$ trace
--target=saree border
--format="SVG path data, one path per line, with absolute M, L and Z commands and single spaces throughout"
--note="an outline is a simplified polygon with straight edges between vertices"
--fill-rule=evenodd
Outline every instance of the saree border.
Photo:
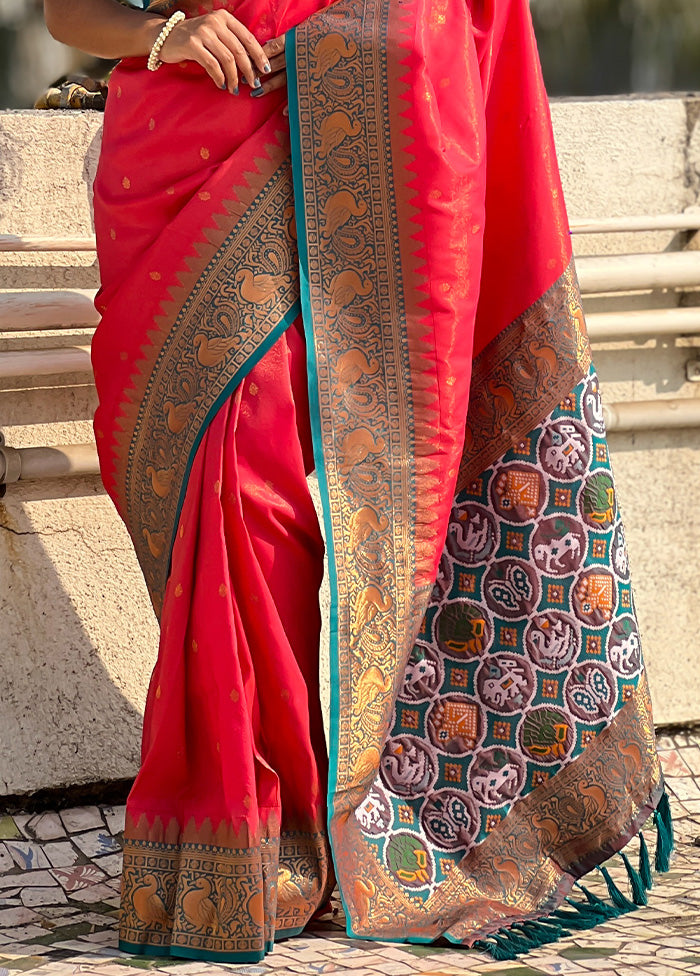
M 387 57 L 385 51 L 370 64 L 365 50 L 346 71 L 357 75 L 351 94 L 325 91 L 328 105 L 317 115 L 300 105 L 299 76 L 302 71 L 317 106 L 329 63 L 327 49 L 315 64 L 310 43 L 298 35 L 321 23 L 327 41 L 335 40 L 338 50 L 330 54 L 331 67 L 361 51 L 363 39 L 388 32 L 390 4 L 383 0 L 358 0 L 340 15 L 333 5 L 289 33 L 287 60 L 293 174 L 297 215 L 302 313 L 307 343 L 311 424 L 328 550 L 331 597 L 330 626 L 331 705 L 328 806 L 330 838 L 378 769 L 380 747 L 392 712 L 391 688 L 399 679 L 419 622 L 415 602 L 427 599 L 428 587 L 415 588 L 414 518 L 416 476 L 412 432 L 413 392 L 412 360 L 407 332 L 403 274 L 396 244 L 396 206 L 393 197 L 391 156 L 369 146 L 383 145 L 389 134 L 388 110 L 375 95 L 387 85 Z M 359 186 L 343 174 L 329 178 L 324 200 L 314 184 L 316 152 L 321 160 L 329 150 L 315 124 L 322 119 L 336 125 L 345 153 L 356 153 L 364 180 Z M 366 238 L 366 247 L 353 263 L 333 241 L 331 204 L 343 193 L 359 202 L 354 218 Z M 314 326 L 328 315 L 337 322 L 336 334 L 343 332 L 343 360 L 355 357 L 360 377 L 345 384 L 332 347 L 333 326 L 324 325 L 324 351 L 319 348 Z M 373 466 L 374 492 L 349 482 L 355 465 L 380 451 L 385 465 Z M 374 407 L 371 413 L 344 403 L 337 390 L 350 387 Z M 358 539 L 371 539 L 375 563 L 368 568 L 357 559 Z M 347 284 L 351 298 L 339 297 L 335 286 Z M 342 887 L 341 896 L 349 926 L 350 913 Z M 342 35 L 329 26 L 340 16 Z M 298 56 L 303 44 L 307 59 L 302 69 Z M 312 256 L 309 236 L 315 234 L 316 254 Z M 324 371 L 320 359 L 333 366 Z M 382 195 L 371 188 L 381 183 Z M 360 323 L 352 334 L 351 322 Z
M 267 153 L 255 159 L 255 172 L 245 173 L 243 186 L 235 186 L 239 199 L 221 202 L 224 212 L 211 215 L 215 225 L 203 228 L 203 239 L 197 243 L 166 298 L 134 365 L 114 436 L 116 461 L 114 476 L 119 507 L 127 523 L 156 613 L 160 613 L 170 566 L 171 551 L 195 453 L 211 420 L 226 399 L 299 313 L 296 255 L 292 221 L 292 186 L 288 147 L 279 133 L 277 142 L 266 146 Z
M 158 815 L 150 825 L 145 814 L 137 822 L 128 817 L 118 942 L 132 953 L 238 962 L 261 959 L 276 941 L 300 932 L 329 895 L 328 848 L 325 829 L 318 823 L 288 825 L 280 830 L 278 819 L 269 819 L 256 835 L 223 821 L 215 831 L 207 819 L 198 826 L 193 819 L 182 829 L 174 819 L 167 824 Z
M 386 86 L 386 54 L 368 66 L 366 55 L 354 65 L 356 105 L 344 90 L 341 109 L 337 91 L 328 95 L 317 116 L 300 105 L 298 81 L 301 72 L 314 90 L 314 108 L 324 102 L 319 91 L 327 77 L 324 52 L 316 65 L 311 51 L 303 68 L 299 63 L 300 34 L 321 25 L 329 39 L 341 39 L 353 53 L 338 53 L 335 64 L 360 52 L 362 40 L 387 31 L 389 4 L 384 0 L 358 0 L 342 16 L 343 37 L 329 26 L 339 14 L 333 4 L 292 31 L 288 67 L 293 169 L 298 226 L 307 228 L 299 236 L 302 306 L 308 349 L 313 434 L 332 568 L 333 740 L 331 744 L 330 809 L 352 809 L 355 795 L 372 777 L 379 763 L 379 745 L 391 714 L 391 688 L 401 669 L 399 657 L 411 648 L 415 629 L 415 559 L 412 530 L 415 484 L 412 432 L 412 383 L 401 268 L 395 248 L 397 215 L 391 189 L 392 161 L 367 145 L 386 139 L 389 115 L 375 95 L 380 85 Z M 316 184 L 316 159 L 323 160 L 336 139 L 344 143 L 344 153 L 359 153 L 366 186 L 351 185 L 361 204 L 354 219 L 366 235 L 367 247 L 350 266 L 341 244 L 334 247 L 328 230 L 330 197 L 350 186 L 347 174 L 332 175 L 322 187 Z M 345 383 L 340 372 L 345 366 L 334 359 L 333 338 L 343 333 L 343 360 L 357 356 L 362 380 Z M 372 465 L 373 493 L 351 479 L 367 458 L 380 453 L 384 465 Z M 361 566 L 356 553 L 362 533 L 376 541 L 376 558 L 372 567 Z M 371 404 L 371 411 L 348 406 L 336 390 L 350 386 Z M 314 324 L 324 321 L 324 347 L 322 351 Z M 367 700 L 373 705 L 373 721 L 367 722 Z M 383 195 L 369 188 L 380 181 Z

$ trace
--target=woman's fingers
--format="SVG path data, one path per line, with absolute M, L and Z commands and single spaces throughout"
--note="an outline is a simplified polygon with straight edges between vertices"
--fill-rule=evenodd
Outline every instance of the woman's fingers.
M 202 65 L 218 87 L 234 92 L 238 89 L 239 78 L 248 82 L 253 89 L 260 89 L 259 72 L 263 75 L 272 73 L 267 55 L 253 34 L 239 21 L 226 11 L 218 10 L 200 17 L 191 18 L 176 25 L 166 40 L 160 52 L 160 59 L 172 64 L 191 59 Z
M 191 55 L 185 60 L 193 60 L 200 64 L 206 71 L 212 79 L 218 88 L 223 89 L 228 88 L 232 91 L 236 90 L 237 84 L 235 78 L 232 85 L 227 77 L 219 61 L 212 52 L 211 52 L 199 42 L 193 42 L 191 46 Z
M 280 36 L 272 39 L 263 45 L 263 51 L 267 58 L 271 60 L 278 57 L 284 58 L 285 40 L 285 35 Z
M 287 82 L 287 75 L 286 71 L 281 71 L 271 75 L 268 79 L 264 81 L 261 87 L 250 92 L 253 97 L 259 97 L 286 86 Z
M 254 35 L 239 21 L 230 14 L 226 12 L 222 12 L 227 26 L 243 46 L 250 60 L 254 64 L 258 71 L 264 74 L 270 72 L 269 59 L 262 46 Z
M 271 73 L 275 73 L 279 71 L 284 70 L 286 66 L 286 59 L 284 53 L 276 56 L 271 57 L 269 61 Z

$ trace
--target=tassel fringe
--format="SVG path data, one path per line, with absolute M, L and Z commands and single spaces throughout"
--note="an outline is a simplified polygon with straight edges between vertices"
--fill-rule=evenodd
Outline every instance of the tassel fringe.
M 625 852 L 619 854 L 626 868 L 632 901 L 619 888 L 604 865 L 597 868 L 606 883 L 609 897 L 606 901 L 577 881 L 575 886 L 585 899 L 566 898 L 566 906 L 554 910 L 550 915 L 536 921 L 528 921 L 516 923 L 474 943 L 473 947 L 489 953 L 497 961 L 512 961 L 521 954 L 543 945 L 552 943 L 575 932 L 591 929 L 608 920 L 626 914 L 647 903 L 653 880 L 648 848 L 640 831 L 639 867 L 635 867 Z M 654 867 L 657 874 L 669 871 L 670 858 L 674 845 L 672 819 L 668 797 L 664 792 L 652 817 L 657 833 Z

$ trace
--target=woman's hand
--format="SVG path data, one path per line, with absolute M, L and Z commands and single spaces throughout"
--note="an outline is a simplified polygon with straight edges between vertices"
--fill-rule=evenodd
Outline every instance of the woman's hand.
M 266 87 L 262 85 L 258 75 L 272 75 L 273 70 L 268 55 L 252 33 L 239 21 L 228 12 L 220 9 L 206 15 L 185 20 L 174 27 L 160 51 L 160 60 L 167 63 L 177 63 L 187 60 L 195 61 L 201 65 L 219 88 L 238 94 L 239 79 L 248 83 L 253 93 L 263 93 Z

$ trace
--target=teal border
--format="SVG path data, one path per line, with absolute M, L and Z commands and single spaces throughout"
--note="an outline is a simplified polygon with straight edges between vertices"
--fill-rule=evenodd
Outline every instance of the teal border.
M 189 481 L 192 466 L 199 446 L 209 425 L 223 404 L 232 394 L 237 385 L 242 381 L 298 316 L 300 312 L 300 304 L 297 299 L 277 325 L 269 333 L 252 354 L 227 382 L 224 388 L 212 404 L 203 421 L 193 443 L 183 475 L 182 484 L 177 504 L 170 543 L 166 584 L 171 571 L 172 552 Z
M 148 943 L 136 944 L 122 940 L 118 940 L 118 947 L 121 951 L 140 956 L 161 958 L 165 957 L 176 958 L 183 958 L 225 963 L 252 963 L 262 961 L 268 953 L 272 952 L 276 943 L 302 934 L 306 926 L 301 926 L 291 929 L 279 930 L 275 932 L 274 939 L 265 943 L 265 948 L 258 952 L 222 953 L 206 950 L 199 950 L 176 946 L 156 946 Z
M 328 838 L 334 865 L 338 877 L 331 827 L 338 774 L 339 707 L 338 602 L 338 589 L 330 501 L 320 419 L 321 415 L 318 391 L 318 371 L 309 288 L 308 263 L 308 249 L 303 180 L 303 166 L 299 122 L 299 99 L 296 54 L 296 27 L 287 33 L 285 45 L 294 201 L 299 259 L 301 312 L 306 340 L 310 414 L 314 458 L 322 504 L 330 591 L 329 644 L 330 683 L 329 764 L 328 790 L 327 794 Z M 355 935 L 351 928 L 350 914 L 342 889 L 338 887 L 347 922 L 347 935 Z
M 196 950 L 178 946 L 172 947 L 153 946 L 147 943 L 141 944 L 135 944 L 119 940 L 118 948 L 122 951 L 135 955 L 160 958 L 164 957 L 203 960 L 203 961 L 227 963 L 253 963 L 262 961 L 265 957 L 267 950 L 257 952 L 239 953 L 220 953 L 204 950 Z

